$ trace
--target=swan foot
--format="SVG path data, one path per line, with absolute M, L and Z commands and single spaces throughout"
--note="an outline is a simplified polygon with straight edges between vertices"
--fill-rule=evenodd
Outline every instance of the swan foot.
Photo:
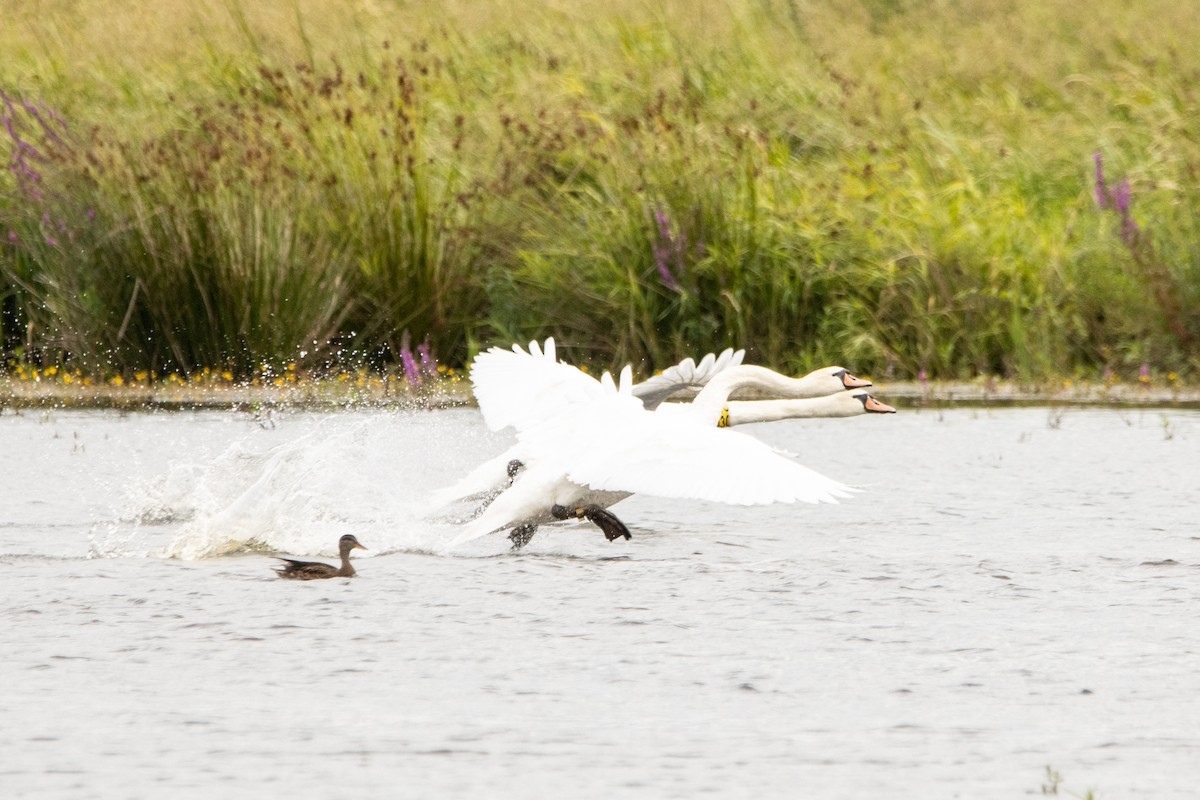
M 509 533 L 508 537 L 512 543 L 511 551 L 519 551 L 532 539 L 536 531 L 537 526 L 531 523 L 525 523 L 516 527 Z
M 586 519 L 599 527 L 610 542 L 619 538 L 632 539 L 631 534 L 625 524 L 610 512 L 596 505 L 583 506 L 572 509 L 559 505 L 554 505 L 551 509 L 551 514 L 557 519 L 563 520 L 572 518 L 579 519 Z

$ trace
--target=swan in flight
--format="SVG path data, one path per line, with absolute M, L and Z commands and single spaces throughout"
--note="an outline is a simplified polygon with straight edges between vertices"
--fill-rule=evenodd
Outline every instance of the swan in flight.
M 835 366 L 818 369 L 800 378 L 792 378 L 762 367 L 741 365 L 745 352 L 728 349 L 718 356 L 707 354 L 698 364 L 690 358 L 631 388 L 631 395 L 641 399 L 644 407 L 668 415 L 682 412 L 688 404 L 663 403 L 664 399 L 680 391 L 700 389 L 727 370 L 736 370 L 739 378 L 732 390 L 749 389 L 785 400 L 729 401 L 713 423 L 719 427 L 796 418 L 846 417 L 867 413 L 893 413 L 895 409 L 876 400 L 861 388 L 871 386 L 871 382 L 855 377 L 844 368 Z M 550 337 L 543 346 L 532 340 L 528 352 L 515 344 L 510 351 L 496 346 L 477 356 L 470 372 L 474 391 L 486 424 L 494 431 L 513 426 L 519 432 L 576 405 L 602 396 L 600 382 L 577 368 L 557 360 L 554 340 Z M 520 441 L 501 454 L 486 461 L 452 485 L 433 493 L 429 508 L 438 509 L 457 500 L 493 497 L 510 484 L 529 457 Z
M 761 378 L 761 368 L 742 365 L 726 369 L 711 379 L 692 402 L 669 414 L 648 410 L 632 393 L 631 368 L 623 369 L 619 388 L 607 372 L 599 382 L 579 371 L 588 384 L 577 380 L 578 400 L 543 423 L 518 429 L 518 441 L 526 466 L 480 515 L 451 544 L 459 544 L 509 527 L 514 550 L 527 543 L 541 523 L 574 518 L 596 522 L 609 540 L 631 537 L 627 527 L 606 508 L 634 493 L 744 505 L 784 502 L 833 502 L 851 495 L 851 488 L 790 460 L 756 439 L 734 431 L 722 432 L 716 427 L 732 392 Z
M 596 397 L 598 381 L 575 367 L 558 360 L 554 338 L 548 338 L 543 347 L 536 340 L 530 342 L 528 352 L 515 343 L 510 350 L 494 346 L 476 357 L 471 368 L 473 390 L 486 424 L 492 431 L 512 427 L 520 431 L 547 418 L 573 404 Z M 632 386 L 631 392 L 649 411 L 657 408 L 671 395 L 688 390 L 698 390 L 725 371 L 741 367 L 745 351 L 728 349 L 718 356 L 710 353 L 698 363 L 688 358 L 647 380 Z M 753 389 L 768 396 L 779 398 L 812 398 L 825 396 L 843 390 L 870 387 L 870 382 L 856 377 L 841 367 L 833 366 L 816 370 L 800 378 L 792 378 L 762 367 L 754 367 L 739 388 Z

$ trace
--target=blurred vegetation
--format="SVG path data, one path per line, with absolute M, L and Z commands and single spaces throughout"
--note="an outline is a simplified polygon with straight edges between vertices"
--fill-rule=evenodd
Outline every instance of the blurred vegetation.
M 0 317 L 8 360 L 97 372 L 221 370 L 241 375 L 288 362 L 316 371 L 413 362 L 410 340 L 457 366 L 483 345 L 555 334 L 575 359 L 659 365 L 728 345 L 749 348 L 751 360 L 795 372 L 834 362 L 881 377 L 1045 377 L 1200 371 L 1200 48 L 1200 14 L 1174 0 L 988 0 L 524 1 L 383 3 L 357 0 L 98 2 L 93 0 L 0 1 L 0 163 Z

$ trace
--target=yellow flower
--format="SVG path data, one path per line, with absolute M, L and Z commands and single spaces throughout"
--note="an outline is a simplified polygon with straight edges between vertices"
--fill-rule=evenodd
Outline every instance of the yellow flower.
M 233 375 L 230 370 L 226 370 L 221 373 L 221 376 L 225 381 L 230 382 L 233 380 Z
M 45 370 L 45 376 L 52 376 L 56 375 L 58 371 L 57 367 L 51 366 Z
M 134 377 L 135 381 L 140 382 L 144 382 L 148 376 L 148 372 L 143 370 L 141 371 L 135 372 Z
M 117 375 L 110 379 L 109 383 L 114 386 L 121 386 L 124 384 L 124 380 L 121 375 Z
M 1173 382 L 1178 380 L 1178 375 L 1174 372 L 1170 372 L 1167 376 L 1169 380 Z

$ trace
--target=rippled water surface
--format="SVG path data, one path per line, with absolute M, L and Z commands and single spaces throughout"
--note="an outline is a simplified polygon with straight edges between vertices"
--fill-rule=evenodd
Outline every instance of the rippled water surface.
M 1034 409 L 909 411 L 892 416 L 754 426 L 748 431 L 865 492 L 838 506 L 737 508 L 635 497 L 615 507 L 635 538 L 611 544 L 587 524 L 543 528 L 523 555 L 509 555 L 501 535 L 446 552 L 455 522 L 423 518 L 423 497 L 506 445 L 471 410 L 280 415 L 271 429 L 236 413 L 5 412 L 0 418 L 0 683 L 0 783 L 4 797 L 675 797 L 984 798 L 1041 796 L 1048 764 L 1064 778 L 1059 792 L 1116 797 L 1195 798 L 1200 780 L 1200 412 Z M 273 577 L 272 552 L 330 557 L 338 536 L 348 531 L 365 543 L 357 579 L 294 584 Z

